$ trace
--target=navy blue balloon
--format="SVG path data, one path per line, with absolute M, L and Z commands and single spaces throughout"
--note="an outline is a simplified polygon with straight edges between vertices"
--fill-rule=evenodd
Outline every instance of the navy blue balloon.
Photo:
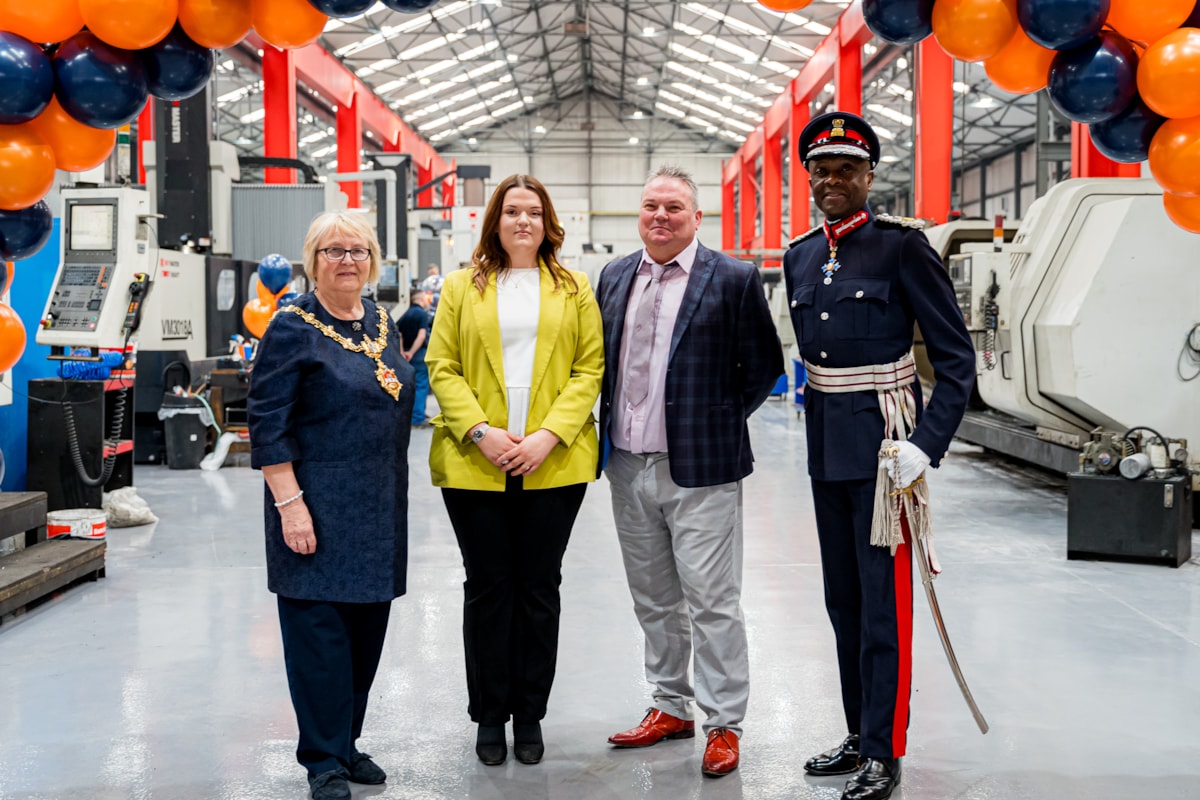
M 299 294 L 295 292 L 286 292 L 277 299 L 277 309 L 293 304 L 299 296 Z
M 438 0 L 381 0 L 382 3 L 390 9 L 404 13 L 419 13 L 428 10 L 437 4 Z
M 1043 47 L 1055 50 L 1066 50 L 1081 46 L 1101 31 L 1110 7 L 1110 0 L 1018 0 L 1018 15 L 1021 26 L 1032 40 Z
M 257 270 L 260 282 L 274 295 L 285 287 L 292 278 L 292 267 L 290 263 L 284 256 L 277 254 L 269 254 L 260 260 Z
M 214 59 L 212 51 L 196 43 L 187 36 L 180 25 L 176 25 L 166 37 L 151 47 L 140 51 L 150 94 L 166 100 L 182 100 L 197 94 L 206 86 L 214 70 Z
M 932 34 L 932 11 L 935 0 L 863 0 L 863 13 L 867 26 L 876 36 L 890 43 L 900 45 L 911 45 L 919 42 Z
M 1180 27 L 1200 27 L 1200 0 L 1198 0 L 1191 13 L 1187 19 L 1182 23 Z
M 351 17 L 363 13 L 373 5 L 374 0 L 307 0 L 313 7 L 325 14 L 332 17 Z
M 16 211 L 0 210 L 0 259 L 14 261 L 26 259 L 38 252 L 50 237 L 53 225 L 53 217 L 47 204 L 42 200 L 29 207 Z
M 0 124 L 18 124 L 29 121 L 41 113 L 50 102 L 54 91 L 54 73 L 50 60 L 39 46 L 14 33 L 0 31 L 0 88 Z
M 57 85 L 56 95 L 64 110 L 78 121 L 95 128 L 114 129 L 131 122 L 142 111 L 148 97 L 148 86 L 143 63 L 138 52 L 116 48 L 105 43 L 86 30 L 68 39 L 59 46 L 53 61 Z
M 1125 110 L 1110 120 L 1090 125 L 1089 131 L 1096 148 L 1109 159 L 1121 163 L 1137 163 L 1148 159 L 1150 144 L 1156 132 L 1166 120 L 1149 108 L 1140 96 L 1135 98 Z
M 1131 44 L 1124 37 L 1110 31 L 1106 31 L 1081 47 L 1061 52 L 1055 56 L 1050 68 L 1047 90 L 1050 101 L 1068 119 L 1082 123 L 1096 123 L 1111 119 L 1121 113 L 1131 102 L 1137 93 L 1136 76 L 1136 55 Z

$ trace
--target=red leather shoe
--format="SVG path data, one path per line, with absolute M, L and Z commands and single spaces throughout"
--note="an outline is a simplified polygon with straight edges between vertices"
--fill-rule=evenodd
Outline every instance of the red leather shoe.
M 695 721 L 681 719 L 656 709 L 651 709 L 636 727 L 609 737 L 608 742 L 620 748 L 635 748 L 653 745 L 665 739 L 676 739 L 693 738 L 695 734 Z
M 738 767 L 739 759 L 739 743 L 737 734 L 725 728 L 715 728 L 709 732 L 702 764 L 702 771 L 704 775 L 711 777 L 721 777 L 733 771 Z

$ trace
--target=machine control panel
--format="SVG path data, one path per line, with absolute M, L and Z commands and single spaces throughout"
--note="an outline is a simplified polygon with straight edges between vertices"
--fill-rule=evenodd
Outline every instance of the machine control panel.
M 112 266 L 107 264 L 65 264 L 56 287 L 50 298 L 49 306 L 42 322 L 43 329 L 70 331 L 95 331 L 99 320 L 99 314 L 109 290 Z
M 974 329 L 973 323 L 972 260 L 969 254 L 951 256 L 949 260 L 949 273 L 953 286 L 958 305 L 968 329 Z
M 61 259 L 57 275 L 42 315 L 36 339 L 39 344 L 67 348 L 82 347 L 116 349 L 125 346 L 134 326 L 129 323 L 130 304 L 140 300 L 145 291 L 135 293 L 131 287 L 139 284 L 137 275 L 152 275 L 147 191 L 130 187 L 77 187 L 63 190 L 63 226 Z

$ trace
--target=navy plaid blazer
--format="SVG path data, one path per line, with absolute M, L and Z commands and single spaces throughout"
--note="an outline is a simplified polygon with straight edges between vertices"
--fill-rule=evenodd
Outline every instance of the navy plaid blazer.
M 753 459 L 746 419 L 762 404 L 784 371 L 782 351 L 757 268 L 699 245 L 671 338 L 665 393 L 668 451 L 672 480 L 681 487 L 697 488 L 738 481 L 752 472 Z M 619 361 L 628 301 L 642 257 L 641 250 L 607 264 L 600 276 L 596 293 L 603 317 L 606 368 L 601 395 L 601 434 L 607 446 L 617 371 L 625 368 Z

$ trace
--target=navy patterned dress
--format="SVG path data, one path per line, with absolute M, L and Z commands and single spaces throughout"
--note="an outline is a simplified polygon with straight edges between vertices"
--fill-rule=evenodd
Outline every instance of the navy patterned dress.
M 316 553 L 302 556 L 287 548 L 269 487 L 265 487 L 264 504 L 269 590 L 292 599 L 355 603 L 387 602 L 406 592 L 408 455 L 415 371 L 403 357 L 395 325 L 391 318 L 382 361 L 395 372 L 402 385 L 398 400 L 392 398 L 376 380 L 376 362 L 363 353 L 350 351 L 293 312 L 276 313 L 262 340 L 252 373 L 247 406 L 251 440 L 251 465 L 257 468 L 291 461 L 315 526 Z M 352 322 L 334 319 L 310 292 L 293 303 L 356 344 L 379 334 L 377 305 L 365 299 L 361 331 L 354 331 Z

